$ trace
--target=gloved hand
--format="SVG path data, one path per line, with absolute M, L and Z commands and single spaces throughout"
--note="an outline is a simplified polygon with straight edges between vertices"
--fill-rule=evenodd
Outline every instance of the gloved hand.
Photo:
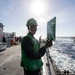
M 52 46 L 52 40 L 47 40 L 46 43 L 46 45 L 45 45 L 47 48 Z

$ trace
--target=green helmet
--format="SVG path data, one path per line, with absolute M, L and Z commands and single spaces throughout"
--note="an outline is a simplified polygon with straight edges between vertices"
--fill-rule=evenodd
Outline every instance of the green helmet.
M 32 18 L 28 20 L 26 26 L 33 25 L 37 26 L 38 25 L 36 20 L 33 18 Z

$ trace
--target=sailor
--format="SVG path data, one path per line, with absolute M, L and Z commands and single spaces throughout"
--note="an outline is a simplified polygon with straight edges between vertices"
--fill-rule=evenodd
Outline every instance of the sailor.
M 41 57 L 45 54 L 47 48 L 52 46 L 52 41 L 48 40 L 50 41 L 47 40 L 45 45 L 44 46 L 40 48 L 40 45 L 38 41 L 34 36 L 35 32 L 36 34 L 38 23 L 37 25 L 37 21 L 33 18 L 32 18 L 28 20 L 26 25 L 28 30 L 28 34 L 22 38 L 21 47 L 21 65 L 24 69 L 24 75 L 41 75 L 40 70 L 42 68 L 43 64 L 42 59 L 41 61 Z

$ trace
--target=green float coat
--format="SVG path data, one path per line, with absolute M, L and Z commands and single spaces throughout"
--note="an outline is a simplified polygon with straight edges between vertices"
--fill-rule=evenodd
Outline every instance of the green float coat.
M 24 66 L 23 67 L 27 66 L 25 67 L 28 67 L 25 69 L 30 70 L 36 70 L 42 67 L 43 63 L 41 59 L 40 57 L 40 59 L 32 60 L 31 60 L 28 58 L 27 57 L 25 53 L 25 49 L 24 51 L 21 44 L 22 56 L 21 61 L 23 62 Z M 39 43 L 32 35 L 28 34 L 27 36 L 30 38 L 33 45 L 33 49 L 35 54 L 38 53 L 39 47 L 40 49 Z M 23 40 L 25 38 L 24 36 Z

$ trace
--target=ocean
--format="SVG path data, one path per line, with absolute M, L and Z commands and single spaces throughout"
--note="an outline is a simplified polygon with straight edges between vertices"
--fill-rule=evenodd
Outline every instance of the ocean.
M 54 40 L 54 43 L 52 47 L 50 49 L 49 47 L 50 55 L 54 61 L 57 66 L 61 71 L 68 70 L 72 73 L 75 74 L 75 39 L 68 37 L 59 37 L 61 38 L 57 38 L 55 42 Z

